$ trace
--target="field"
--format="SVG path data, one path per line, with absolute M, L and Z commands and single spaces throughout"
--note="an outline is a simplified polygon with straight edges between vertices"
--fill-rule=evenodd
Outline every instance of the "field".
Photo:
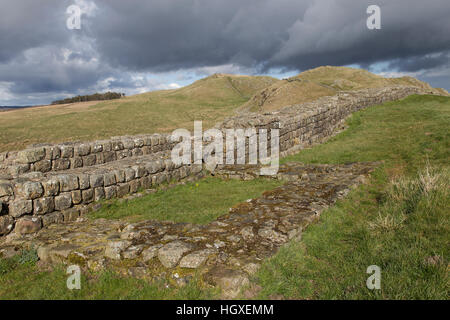
M 203 127 L 209 127 L 228 116 L 232 115 L 235 109 L 250 98 L 257 91 L 278 80 L 270 77 L 258 76 L 215 75 L 197 81 L 190 85 L 179 89 L 156 91 L 103 102 L 90 102 L 49 106 L 7 111 L 0 113 L 0 152 L 7 151 L 20 150 L 33 143 L 53 143 L 78 140 L 88 141 L 122 135 L 171 132 L 175 129 L 180 128 L 192 129 L 194 120 L 203 120 Z
M 333 95 L 342 90 L 352 90 L 393 85 L 415 85 L 440 94 L 447 94 L 441 89 L 434 89 L 424 82 L 408 77 L 389 79 L 381 77 L 364 70 L 342 67 L 319 67 L 285 80 L 280 80 L 266 76 L 246 76 L 222 74 L 216 74 L 197 81 L 180 89 L 155 91 L 103 102 L 86 102 L 61 105 L 56 105 L 5 111 L 0 114 L 0 152 L 19 150 L 36 143 L 54 143 L 79 140 L 89 141 L 123 135 L 132 135 L 150 133 L 169 133 L 178 128 L 192 129 L 194 120 L 203 120 L 203 127 L 207 128 L 238 112 L 248 111 L 259 112 L 272 111 L 291 104 L 311 101 L 323 96 Z
M 373 173 L 368 183 L 355 189 L 344 199 L 323 213 L 319 222 L 309 227 L 304 233 L 301 241 L 292 241 L 264 264 L 252 280 L 243 298 L 308 299 L 448 299 L 450 292 L 448 274 L 450 219 L 448 208 L 450 204 L 449 186 L 450 130 L 450 97 L 426 96 L 411 96 L 406 99 L 368 108 L 354 114 L 348 121 L 349 128 L 327 142 L 281 160 L 311 163 L 340 163 L 383 160 L 383 165 Z M 81 291 L 70 291 L 65 288 L 66 275 L 62 267 L 42 270 L 37 261 L 35 252 L 31 249 L 12 259 L 0 259 L 0 297 L 18 299 L 207 299 L 217 297 L 218 292 L 209 288 L 197 277 L 183 288 L 167 287 L 162 283 L 152 283 L 121 276 L 108 271 L 83 274 Z M 172 214 L 172 220 L 202 223 L 227 210 L 231 201 L 238 201 L 275 187 L 267 181 L 242 182 L 232 185 L 211 179 L 192 184 L 169 189 L 163 194 L 154 193 L 125 203 L 116 202 L 111 208 L 114 218 L 122 218 L 126 215 L 132 219 L 158 218 L 161 211 L 176 212 L 190 199 L 185 209 L 186 214 Z M 367 268 L 370 264 L 381 267 L 381 290 L 370 291 L 366 288 Z M 218 195 L 209 217 L 202 199 L 207 196 L 212 188 Z M 150 200 L 156 203 L 153 208 L 147 205 Z M 93 218 L 103 217 L 100 210 Z

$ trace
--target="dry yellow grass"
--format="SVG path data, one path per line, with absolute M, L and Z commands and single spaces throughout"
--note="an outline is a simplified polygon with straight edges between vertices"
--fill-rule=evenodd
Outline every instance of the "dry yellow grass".
M 0 113 L 0 151 L 20 150 L 28 145 L 36 143 L 53 143 L 77 140 L 87 141 L 121 135 L 161 132 L 170 132 L 177 128 L 192 128 L 194 120 L 202 120 L 205 126 L 211 126 L 226 117 L 233 114 L 235 109 L 250 98 L 255 92 L 279 80 L 274 78 L 262 76 L 240 76 L 218 74 L 200 80 L 180 89 L 156 91 L 103 102 L 88 102 L 63 105 L 54 105 L 7 111 Z
M 340 90 L 355 90 L 364 88 L 403 84 L 420 86 L 438 94 L 446 94 L 445 90 L 432 88 L 427 84 L 410 77 L 387 79 L 361 69 L 325 66 L 310 70 L 288 79 L 280 80 L 265 76 L 247 76 L 223 74 L 216 74 L 179 89 L 155 91 L 103 102 L 89 102 L 39 107 L 0 112 L 0 152 L 22 149 L 28 145 L 36 143 L 54 143 L 78 140 L 87 141 L 121 135 L 129 135 L 159 132 L 170 132 L 177 128 L 192 129 L 194 120 L 202 120 L 204 127 L 209 127 L 238 111 L 251 111 L 262 112 L 276 110 L 288 105 L 311 101 L 323 96 L 333 95 Z
M 444 89 L 435 89 L 423 82 L 411 77 L 391 78 L 385 78 L 366 71 L 368 70 L 343 67 L 324 66 L 303 72 L 298 75 L 285 80 L 281 80 L 262 90 L 257 93 L 246 103 L 242 106 L 242 110 L 258 112 L 274 111 L 288 105 L 302 103 L 312 101 L 320 97 L 333 95 L 342 90 L 357 90 L 367 88 L 373 88 L 397 85 L 412 85 L 424 88 L 435 94 L 448 94 Z

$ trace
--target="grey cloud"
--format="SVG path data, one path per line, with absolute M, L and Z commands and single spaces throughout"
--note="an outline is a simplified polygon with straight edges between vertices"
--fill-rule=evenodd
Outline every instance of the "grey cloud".
M 113 78 L 109 85 L 132 88 L 146 87 L 130 75 L 134 73 L 186 70 L 189 74 L 201 74 L 220 66 L 229 65 L 236 66 L 235 70 L 251 70 L 255 73 L 276 69 L 288 71 L 306 69 L 323 65 L 340 65 L 357 64 L 370 69 L 376 62 L 387 62 L 390 69 L 397 71 L 414 72 L 418 70 L 432 71 L 449 65 L 450 39 L 450 2 L 446 0 L 418 0 L 376 1 L 381 8 L 381 30 L 367 30 L 366 25 L 366 7 L 374 1 L 334 0 L 135 0 L 94 0 L 97 7 L 95 14 L 82 16 L 82 30 L 67 30 L 65 10 L 69 5 L 92 0 L 48 0 L 44 1 L 26 0 L 0 0 L 0 82 L 12 83 L 8 90 L 16 95 L 50 93 L 70 93 L 87 92 L 106 79 Z M 447 74 L 432 76 L 423 71 L 420 75 L 450 89 Z
M 417 0 L 389 1 L 377 1 L 381 8 L 382 30 L 368 30 L 366 26 L 366 7 L 374 1 L 335 0 L 307 1 L 264 1 L 259 0 L 237 1 L 210 0 L 206 1 L 187 0 L 183 1 L 151 1 L 143 3 L 139 1 L 99 0 L 97 5 L 107 13 L 96 17 L 99 26 L 93 29 L 101 54 L 112 63 L 138 70 L 143 69 L 159 71 L 234 63 L 248 67 L 262 66 L 265 70 L 275 67 L 301 70 L 326 64 L 335 65 L 355 64 L 368 65 L 381 61 L 410 58 L 411 63 L 404 68 L 413 69 L 414 56 L 450 50 L 450 4 L 447 0 L 421 1 Z M 399 63 L 396 67 L 401 69 L 404 65 Z

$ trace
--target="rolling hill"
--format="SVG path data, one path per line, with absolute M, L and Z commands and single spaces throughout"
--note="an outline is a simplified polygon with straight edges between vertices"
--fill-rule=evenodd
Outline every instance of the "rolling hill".
M 36 143 L 49 142 L 53 143 L 77 140 L 90 140 L 106 138 L 121 135 L 160 132 L 170 132 L 177 128 L 184 128 L 191 129 L 194 120 L 202 120 L 205 126 L 211 126 L 226 117 L 233 114 L 234 110 L 244 103 L 255 93 L 279 80 L 271 77 L 263 76 L 245 76 L 222 74 L 214 74 L 182 88 L 170 90 L 155 91 L 103 102 L 95 101 L 29 108 L 18 110 L 9 110 L 2 112 L 0 119 L 0 152 L 22 149 L 28 145 Z
M 380 87 L 402 85 L 409 85 L 421 87 L 433 94 L 449 94 L 443 89 L 435 89 L 426 83 L 411 77 L 391 78 L 386 78 L 376 75 L 365 70 L 346 67 L 323 66 L 303 72 L 296 76 L 278 81 L 256 93 L 249 101 L 243 104 L 239 110 L 243 111 L 262 112 L 273 111 L 285 106 L 295 104 L 312 101 L 322 96 L 328 96 L 336 94 L 338 91 L 355 90 Z

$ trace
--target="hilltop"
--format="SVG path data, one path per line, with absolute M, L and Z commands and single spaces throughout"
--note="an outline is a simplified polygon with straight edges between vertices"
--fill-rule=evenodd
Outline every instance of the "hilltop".
M 449 94 L 443 89 L 434 89 L 428 84 L 411 77 L 391 78 L 385 78 L 374 74 L 366 70 L 346 67 L 323 66 L 303 72 L 296 76 L 286 79 L 281 80 L 259 91 L 247 102 L 240 109 L 240 110 L 258 112 L 273 111 L 285 106 L 295 104 L 312 101 L 320 97 L 333 95 L 340 91 L 357 90 L 368 88 L 374 88 L 403 85 L 415 86 L 423 88 L 430 92 L 430 94 L 445 95 Z
M 194 82 L 187 86 L 176 89 L 154 91 L 107 101 L 94 101 L 35 107 L 17 110 L 5 110 L 0 118 L 0 152 L 22 149 L 31 144 L 47 142 L 52 143 L 79 140 L 86 141 L 107 138 L 114 136 L 142 134 L 158 132 L 166 133 L 178 128 L 192 129 L 194 120 L 202 120 L 205 128 L 210 127 L 230 116 L 247 111 L 260 112 L 273 111 L 285 106 L 311 101 L 323 96 L 333 95 L 342 90 L 351 90 L 398 85 L 412 85 L 422 87 L 432 94 L 449 95 L 444 89 L 434 89 L 427 84 L 411 77 L 393 78 L 384 78 L 361 69 L 325 66 L 303 72 L 296 76 L 282 80 L 267 76 L 257 76 L 222 74 L 215 74 Z

